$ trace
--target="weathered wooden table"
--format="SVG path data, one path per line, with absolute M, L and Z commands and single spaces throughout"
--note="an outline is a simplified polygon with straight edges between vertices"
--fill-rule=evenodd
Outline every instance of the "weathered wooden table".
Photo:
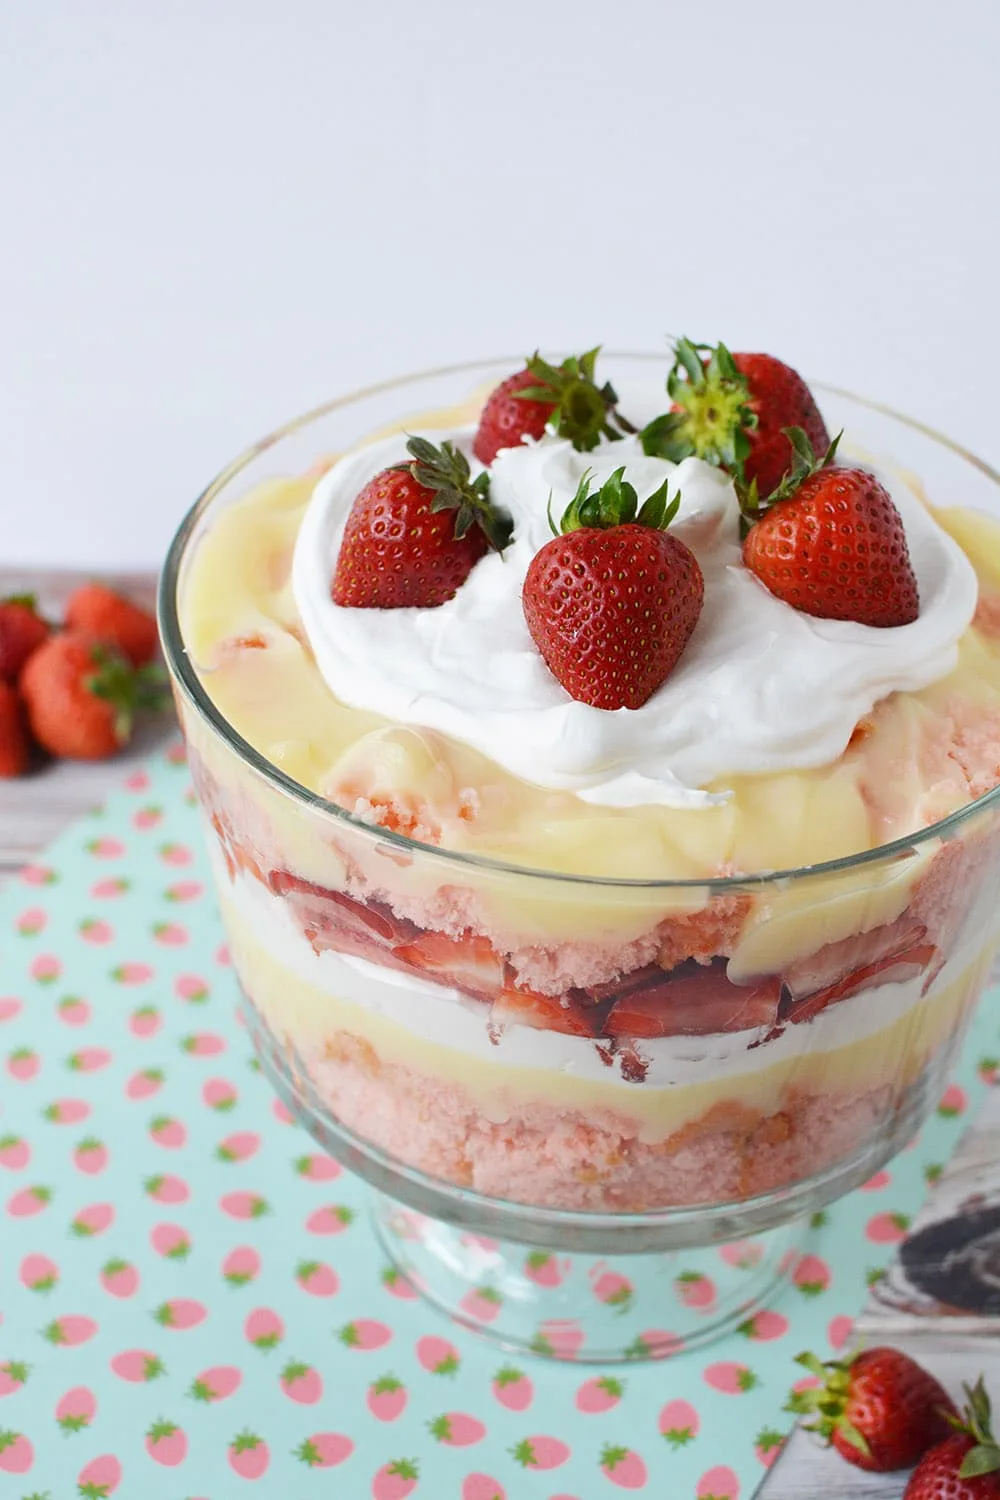
M 918 1285 L 907 1273 L 903 1248 L 884 1279 L 873 1288 L 855 1331 L 864 1344 L 890 1343 L 908 1351 L 934 1372 L 957 1400 L 963 1383 L 982 1373 L 1000 1411 L 1000 1091 L 997 1087 L 935 1188 L 911 1232 L 910 1246 L 929 1241 L 929 1254 L 920 1268 Z M 63 763 L 52 765 L 21 781 L 0 781 L 0 881 L 45 846 L 67 822 L 91 808 L 138 763 L 176 732 L 173 720 L 168 717 L 145 725 L 125 754 L 109 764 Z M 757 1492 L 761 1500 L 900 1500 L 906 1476 L 863 1474 L 798 1430 Z M 0 595 L 36 591 L 45 611 L 56 618 L 67 593 L 84 579 L 80 574 L 0 570 Z M 140 602 L 152 603 L 156 581 L 146 573 L 107 580 Z M 970 1267 L 974 1268 L 981 1310 L 971 1314 L 941 1298 L 959 1295 Z

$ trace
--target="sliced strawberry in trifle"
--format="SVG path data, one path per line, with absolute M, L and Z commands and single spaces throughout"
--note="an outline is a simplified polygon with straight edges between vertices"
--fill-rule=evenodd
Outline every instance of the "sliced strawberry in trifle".
M 254 1034 L 285 1087 L 325 1124 L 431 1175 L 502 1198 L 601 1212 L 748 1199 L 862 1171 L 915 1127 L 940 1082 L 997 937 L 1000 836 L 987 816 L 925 838 L 926 827 L 1000 782 L 1000 638 L 987 627 L 1000 607 L 1000 532 L 931 511 L 907 479 L 850 457 L 852 406 L 829 393 L 820 404 L 798 375 L 773 357 L 680 340 L 665 364 L 605 360 L 598 351 L 492 371 L 485 401 L 442 372 L 411 392 L 419 418 L 387 428 L 385 391 L 371 409 L 374 436 L 351 445 L 331 408 L 323 446 L 344 456 L 211 509 L 188 563 L 180 610 L 188 664 L 228 738 L 192 693 L 180 693 L 198 794 L 213 826 L 221 903 Z M 465 405 L 437 411 L 445 388 Z

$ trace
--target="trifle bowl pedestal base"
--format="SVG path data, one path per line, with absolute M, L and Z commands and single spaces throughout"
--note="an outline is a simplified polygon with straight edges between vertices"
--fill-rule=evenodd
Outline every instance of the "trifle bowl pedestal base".
M 454 1321 L 518 1356 L 535 1355 L 559 1360 L 606 1364 L 666 1358 L 716 1339 L 745 1323 L 779 1295 L 780 1286 L 798 1264 L 809 1229 L 809 1219 L 798 1219 L 763 1233 L 703 1249 L 600 1256 L 568 1253 L 495 1239 L 416 1212 L 379 1193 L 372 1208 L 376 1233 L 389 1260 L 422 1297 Z

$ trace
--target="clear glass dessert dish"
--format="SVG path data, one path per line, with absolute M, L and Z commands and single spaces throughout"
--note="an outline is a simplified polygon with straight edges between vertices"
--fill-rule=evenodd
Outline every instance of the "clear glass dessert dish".
M 774 834 L 754 874 L 703 874 L 695 839 L 683 878 L 646 879 L 642 826 L 633 819 L 553 821 L 536 825 L 528 858 L 483 856 L 438 845 L 422 821 L 379 820 L 370 803 L 349 809 L 304 786 L 299 725 L 281 724 L 266 757 L 231 722 L 185 626 L 185 598 L 200 549 L 230 508 L 277 480 L 300 475 L 297 504 L 330 460 L 375 433 L 436 422 L 426 414 L 468 405 L 517 364 L 499 360 L 412 376 L 340 399 L 274 433 L 232 463 L 193 507 L 174 540 L 161 581 L 160 623 L 250 1033 L 271 1084 L 322 1147 L 375 1186 L 377 1230 L 393 1262 L 433 1304 L 508 1346 L 573 1359 L 657 1358 L 744 1320 L 801 1258 L 812 1213 L 864 1181 L 911 1140 L 939 1096 L 1000 938 L 1000 789 L 954 806 L 910 832 L 878 847 L 852 851 L 833 780 L 805 787 L 786 777 L 756 821 Z M 850 450 L 925 488 L 937 506 L 1000 516 L 999 476 L 949 441 L 860 397 L 814 385 L 830 431 L 844 427 Z M 1000 564 L 994 556 L 962 669 L 975 674 L 979 652 L 1000 652 Z M 418 733 L 359 715 L 355 728 L 407 775 L 428 749 Z M 287 621 L 280 644 L 265 631 L 230 642 L 234 674 L 251 676 L 267 649 L 286 650 L 294 674 L 306 645 Z M 815 824 L 816 863 L 782 868 L 783 828 Z M 663 363 L 663 356 L 606 356 L 607 374 L 624 383 Z M 579 843 L 600 842 L 604 875 L 580 873 Z M 906 779 L 904 745 L 884 775 Z M 275 542 L 276 588 L 290 562 Z

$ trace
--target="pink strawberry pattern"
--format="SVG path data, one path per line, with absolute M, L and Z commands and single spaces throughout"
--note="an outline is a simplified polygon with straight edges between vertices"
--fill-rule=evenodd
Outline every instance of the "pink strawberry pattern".
M 576 1392 L 575 1405 L 579 1411 L 590 1414 L 602 1413 L 612 1409 L 620 1402 L 625 1391 L 625 1382 L 613 1376 L 606 1375 L 592 1378 L 584 1382 Z
M 58 1402 L 55 1409 L 55 1418 L 62 1431 L 69 1433 L 77 1433 L 90 1426 L 97 1411 L 97 1400 L 92 1390 L 85 1386 L 76 1386 L 65 1392 Z
M 570 1450 L 567 1444 L 557 1438 L 546 1435 L 534 1435 L 522 1439 L 511 1449 L 511 1453 L 516 1462 L 523 1468 L 533 1470 L 550 1470 L 562 1466 L 570 1456 Z
M 325 1298 L 335 1295 L 340 1288 L 340 1280 L 337 1274 L 329 1264 L 319 1261 L 312 1260 L 299 1262 L 295 1271 L 295 1279 L 302 1290 L 312 1296 Z
M 973 1053 L 914 1148 L 916 1169 L 880 1168 L 852 1198 L 819 1213 L 774 1305 L 749 1310 L 728 1340 L 647 1366 L 645 1357 L 682 1350 L 681 1332 L 699 1328 L 763 1262 L 765 1236 L 679 1257 L 654 1291 L 639 1257 L 600 1261 L 540 1248 L 513 1253 L 517 1290 L 534 1298 L 533 1349 L 565 1361 L 558 1369 L 467 1334 L 427 1306 L 412 1279 L 377 1250 L 368 1224 L 368 1191 L 303 1131 L 251 1062 L 249 1028 L 236 1018 L 237 980 L 218 923 L 180 750 L 130 778 L 118 801 L 0 893 L 0 1082 L 0 1493 L 88 1500 L 161 1492 L 208 1500 L 227 1473 L 232 1493 L 304 1490 L 306 1470 L 328 1468 L 343 1494 L 384 1500 L 445 1494 L 468 1500 L 576 1500 L 628 1492 L 746 1500 L 780 1452 L 788 1424 L 781 1412 L 797 1347 L 844 1348 L 869 1275 L 879 1275 L 919 1206 L 915 1178 L 936 1179 L 982 1094 L 1000 1077 L 998 1036 L 976 1022 Z M 504 1249 L 490 1233 L 465 1230 L 459 1242 L 482 1267 L 466 1290 L 461 1315 L 485 1331 L 503 1327 L 514 1301 L 488 1260 Z M 596 1332 L 631 1356 L 625 1365 L 592 1364 Z M 421 1215 L 405 1213 L 419 1239 Z
M 519 1412 L 527 1410 L 531 1405 L 534 1394 L 534 1387 L 530 1376 L 518 1368 L 508 1364 L 500 1368 L 493 1377 L 491 1383 L 492 1393 L 500 1405 L 511 1411 Z
M 672 1450 L 676 1450 L 688 1446 L 697 1436 L 701 1427 L 701 1420 L 697 1409 L 687 1400 L 676 1398 L 664 1405 L 659 1414 L 658 1423 L 658 1430 Z
M 196 1377 L 189 1390 L 188 1394 L 197 1401 L 208 1403 L 227 1399 L 240 1388 L 243 1378 L 241 1369 L 231 1366 L 217 1366 L 205 1369 Z
M 601 1471 L 607 1480 L 618 1487 L 629 1490 L 645 1489 L 648 1479 L 648 1471 L 644 1460 L 635 1452 L 626 1446 L 606 1444 L 601 1451 L 599 1462 Z
M 188 1440 L 183 1430 L 174 1422 L 161 1419 L 151 1425 L 146 1434 L 145 1441 L 146 1453 L 158 1464 L 168 1467 L 175 1467 L 184 1461 L 188 1450 Z
M 405 1409 L 409 1397 L 404 1384 L 391 1374 L 380 1377 L 368 1387 L 366 1402 L 368 1409 L 377 1420 L 384 1422 L 395 1421 Z
M 0 1471 L 12 1474 L 25 1474 L 31 1469 L 34 1458 L 34 1450 L 30 1439 L 22 1433 L 9 1429 L 0 1429 Z
M 337 1466 L 345 1462 L 354 1451 L 353 1441 L 345 1435 L 332 1432 L 318 1432 L 305 1439 L 295 1451 L 295 1457 L 302 1463 L 311 1468 L 319 1468 L 323 1469 Z

